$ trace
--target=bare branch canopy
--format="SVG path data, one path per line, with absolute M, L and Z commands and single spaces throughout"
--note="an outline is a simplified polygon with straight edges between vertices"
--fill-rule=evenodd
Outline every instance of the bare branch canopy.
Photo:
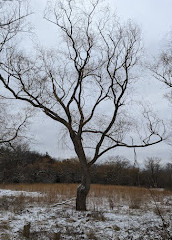
M 30 14 L 28 9 L 28 5 L 23 2 L 19 1 L 1 1 L 0 4 L 0 80 L 8 79 L 8 75 L 6 73 L 3 78 L 4 71 L 1 68 L 5 62 L 5 54 L 11 49 L 12 43 L 15 38 L 20 32 L 24 32 L 28 29 L 28 25 L 25 20 Z M 3 93 L 2 84 L 0 86 L 0 96 L 1 94 L 0 103 L 0 146 L 7 146 L 13 147 L 13 143 L 18 139 L 20 139 L 24 137 L 23 133 L 25 130 L 28 123 L 28 119 L 31 115 L 27 112 L 24 116 L 24 114 L 11 114 L 10 108 L 7 105 L 7 101 L 4 101 L 5 97 L 2 98 Z

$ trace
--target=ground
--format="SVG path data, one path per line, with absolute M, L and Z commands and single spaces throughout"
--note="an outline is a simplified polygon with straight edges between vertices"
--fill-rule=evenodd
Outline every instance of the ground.
M 31 192 L 26 188 L 27 191 L 8 190 L 0 186 L 0 240 L 21 240 L 26 239 L 39 240 L 54 240 L 69 239 L 73 240 L 77 239 L 110 240 L 159 240 L 165 240 L 172 239 L 172 213 L 171 209 L 172 205 L 172 195 L 170 191 L 166 192 L 162 189 L 158 190 L 140 190 L 132 188 L 126 188 L 112 187 L 108 191 L 106 186 L 95 187 L 91 192 L 87 200 L 88 211 L 84 212 L 79 212 L 75 211 L 75 198 L 69 193 L 70 185 L 51 185 L 51 192 L 46 190 Z M 52 198 L 52 192 L 53 187 L 57 190 L 53 192 Z M 58 199 L 58 204 L 54 199 Z

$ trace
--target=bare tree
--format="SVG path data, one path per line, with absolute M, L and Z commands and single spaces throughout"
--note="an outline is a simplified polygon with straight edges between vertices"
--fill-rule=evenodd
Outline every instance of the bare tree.
M 4 65 L 4 58 L 5 52 L 9 50 L 12 45 L 13 39 L 21 32 L 29 30 L 27 24 L 24 19 L 29 15 L 27 4 L 22 1 L 16 0 L 18 1 L 0 1 L 0 66 Z M 17 139 L 21 139 L 23 131 L 28 123 L 28 119 L 30 115 L 28 112 L 24 116 L 20 116 L 20 114 L 15 115 L 9 113 L 10 111 L 6 101 L 5 102 L 1 95 L 0 102 L 0 146 L 4 145 L 8 146 L 12 146 Z M 5 92 L 2 91 L 2 84 L 1 87 L 1 94 Z M 0 71 L 0 79 L 2 77 Z
M 62 124 L 67 130 L 80 163 L 82 174 L 82 180 L 77 190 L 76 207 L 77 210 L 86 210 L 86 200 L 90 187 L 90 168 L 102 155 L 118 147 L 122 147 L 132 148 L 149 146 L 161 142 L 163 139 L 164 128 L 161 132 L 162 122 L 148 111 L 144 111 L 143 115 L 144 121 L 138 126 L 137 131 L 133 133 L 133 128 L 137 125 L 127 112 L 131 106 L 128 99 L 132 85 L 135 81 L 135 71 L 139 60 L 140 44 L 140 32 L 137 26 L 129 22 L 126 24 L 120 25 L 116 19 L 107 8 L 102 7 L 99 0 L 84 1 L 64 0 L 62 1 L 58 0 L 55 6 L 49 5 L 46 10 L 45 17 L 50 23 L 54 24 L 62 35 L 59 44 L 59 49 L 45 51 L 39 49 L 36 57 L 26 56 L 23 52 L 11 49 L 7 52 L 6 61 L 1 67 L 4 74 L 0 78 L 6 89 L 17 99 L 27 102 L 36 108 L 41 110 L 48 116 L 54 120 Z
M 150 186 L 157 188 L 158 186 L 160 175 L 159 177 L 161 168 L 160 164 L 161 160 L 161 159 L 155 157 L 153 158 L 148 158 L 145 163 L 145 169 L 148 171 L 149 175 L 149 182 Z
M 168 89 L 168 91 L 165 95 L 170 104 L 170 107 L 172 107 L 172 40 L 172 36 L 170 33 L 170 38 L 168 43 L 165 49 L 162 51 L 161 52 L 157 58 L 158 59 L 153 62 L 156 62 L 149 67 L 152 72 L 154 77 L 158 80 L 162 82 Z M 168 127 L 168 139 L 167 143 L 170 145 L 172 145 L 172 119 L 170 119 Z
M 171 45 L 170 43 L 166 49 L 167 50 L 163 50 L 158 57 L 158 59 L 150 68 L 150 70 L 153 72 L 153 76 L 160 81 L 166 85 L 169 90 L 169 93 L 166 94 L 166 96 L 170 103 L 172 104 L 172 43 Z

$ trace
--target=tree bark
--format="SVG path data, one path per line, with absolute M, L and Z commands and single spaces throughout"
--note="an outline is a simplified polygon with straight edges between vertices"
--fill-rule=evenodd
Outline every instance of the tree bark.
M 76 206 L 76 210 L 79 211 L 84 211 L 88 210 L 86 208 L 86 199 L 90 189 L 91 180 L 90 175 L 89 168 L 86 169 L 85 168 L 82 174 L 82 178 L 81 183 L 78 187 L 77 189 Z
M 86 199 L 90 189 L 91 180 L 90 173 L 90 166 L 88 165 L 84 150 L 83 146 L 82 145 L 82 140 L 80 135 L 76 135 L 72 129 L 70 129 L 70 135 L 74 145 L 75 151 L 76 152 L 80 163 L 82 176 L 81 183 L 78 187 L 77 189 L 76 206 L 76 210 L 79 211 L 86 211 Z

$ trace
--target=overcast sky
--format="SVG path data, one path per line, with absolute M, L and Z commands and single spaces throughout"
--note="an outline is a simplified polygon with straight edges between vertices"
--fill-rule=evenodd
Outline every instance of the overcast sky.
M 154 54 L 159 51 L 159 49 L 163 47 L 165 38 L 168 32 L 172 31 L 172 13 L 171 15 L 172 4 L 172 0 L 106 0 L 115 11 L 122 21 L 126 21 L 127 19 L 131 19 L 139 25 L 142 31 L 142 35 L 144 42 L 144 44 L 147 54 Z M 44 153 L 47 152 L 52 156 L 58 158 L 58 157 L 65 158 L 75 156 L 74 152 L 67 148 L 65 144 L 59 141 L 60 125 L 47 117 L 43 117 L 38 114 L 34 119 L 35 123 L 31 126 L 31 131 L 34 136 L 36 144 L 32 145 L 34 149 Z M 172 117 L 172 110 L 167 101 L 162 97 L 166 90 L 164 86 L 146 75 L 143 75 L 143 79 L 144 83 L 137 93 L 141 97 L 152 103 L 156 111 L 161 115 L 169 118 Z M 41 44 L 52 47 L 56 42 L 56 27 L 46 22 L 43 18 L 43 10 L 46 5 L 46 0 L 33 0 L 32 5 L 35 15 L 32 16 L 32 20 L 35 26 L 35 31 L 37 35 L 35 39 L 40 41 Z M 154 156 L 159 157 L 167 161 L 171 160 L 172 151 L 168 145 L 163 143 L 156 146 L 150 147 L 146 149 L 137 149 L 138 160 L 141 162 L 147 157 L 152 157 Z M 133 150 L 124 150 L 124 148 L 109 153 L 109 155 L 122 155 L 127 157 L 128 159 L 133 160 Z

